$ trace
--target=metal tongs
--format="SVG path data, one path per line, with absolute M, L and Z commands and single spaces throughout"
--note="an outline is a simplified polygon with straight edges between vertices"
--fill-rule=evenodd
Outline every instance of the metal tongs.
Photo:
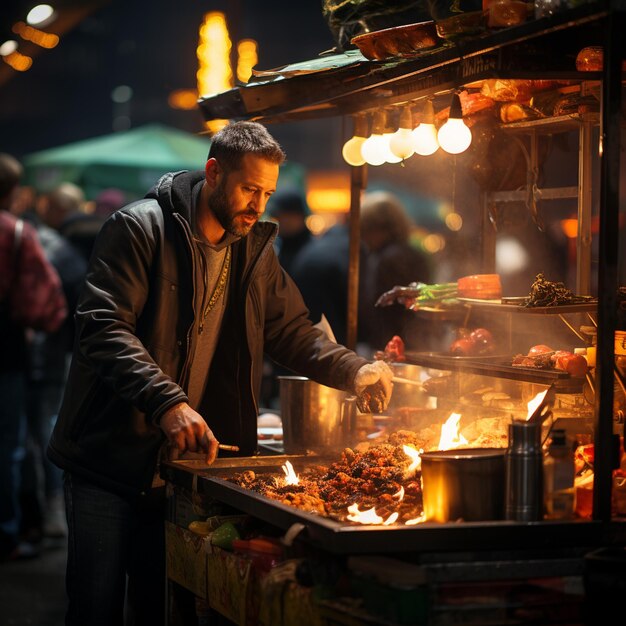
M 527 420 L 527 422 L 535 424 L 541 424 L 552 415 L 552 410 L 556 397 L 556 392 L 554 386 L 554 382 L 548 388 L 541 402 Z

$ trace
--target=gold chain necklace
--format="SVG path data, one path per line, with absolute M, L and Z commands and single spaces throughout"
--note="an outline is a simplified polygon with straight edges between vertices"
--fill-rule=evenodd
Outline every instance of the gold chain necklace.
M 212 294 L 203 312 L 203 319 L 199 328 L 199 333 L 202 333 L 204 325 L 204 320 L 216 304 L 224 292 L 228 279 L 231 261 L 231 247 L 228 245 L 220 273 Z

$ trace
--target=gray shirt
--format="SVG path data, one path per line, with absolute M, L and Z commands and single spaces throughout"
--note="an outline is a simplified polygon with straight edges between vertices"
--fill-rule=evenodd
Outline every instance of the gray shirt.
M 211 363 L 217 343 L 227 301 L 228 284 L 230 277 L 230 255 L 229 245 L 238 238 L 227 233 L 223 240 L 214 246 L 205 239 L 196 227 L 196 210 L 199 200 L 201 185 L 197 185 L 193 192 L 192 219 L 193 244 L 195 248 L 196 265 L 194 269 L 197 288 L 194 300 L 194 308 L 196 320 L 197 343 L 190 371 L 187 393 L 191 407 L 197 409 L 204 392 Z

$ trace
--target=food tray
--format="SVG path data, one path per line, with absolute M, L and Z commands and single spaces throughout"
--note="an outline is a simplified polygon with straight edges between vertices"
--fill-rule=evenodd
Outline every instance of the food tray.
M 459 302 L 467 306 L 474 306 L 486 310 L 490 310 L 500 312 L 509 312 L 519 314 L 561 314 L 583 312 L 595 312 L 597 308 L 597 299 L 589 302 L 573 304 L 549 306 L 537 307 L 527 307 L 523 306 L 526 296 L 521 297 L 507 297 L 500 300 L 483 300 L 467 298 L 457 298 Z
M 581 393 L 585 380 L 584 378 L 572 378 L 569 373 L 560 370 L 519 367 L 511 365 L 512 357 L 491 356 L 487 357 L 467 357 L 457 357 L 429 352 L 407 352 L 405 356 L 408 363 L 441 370 L 456 371 L 467 373 L 548 385 L 553 384 L 558 393 Z

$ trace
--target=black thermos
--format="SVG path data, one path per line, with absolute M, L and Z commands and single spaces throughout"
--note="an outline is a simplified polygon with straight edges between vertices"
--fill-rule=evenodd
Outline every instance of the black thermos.
M 543 519 L 543 455 L 541 442 L 542 432 L 542 424 L 518 420 L 513 420 L 509 427 L 509 443 L 506 455 L 506 497 L 505 516 L 507 520 L 524 521 L 535 521 Z

